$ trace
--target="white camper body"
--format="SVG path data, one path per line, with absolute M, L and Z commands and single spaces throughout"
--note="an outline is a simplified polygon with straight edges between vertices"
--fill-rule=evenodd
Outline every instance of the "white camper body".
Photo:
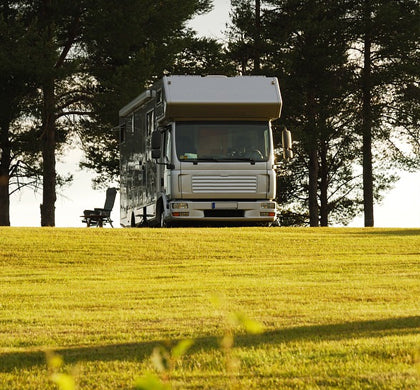
M 135 226 L 150 224 L 163 226 L 180 222 L 200 223 L 204 222 L 269 223 L 276 219 L 276 180 L 272 133 L 270 122 L 280 116 L 282 101 L 277 79 L 263 76 L 242 76 L 236 77 L 214 76 L 167 76 L 160 80 L 119 111 L 120 118 L 121 226 Z

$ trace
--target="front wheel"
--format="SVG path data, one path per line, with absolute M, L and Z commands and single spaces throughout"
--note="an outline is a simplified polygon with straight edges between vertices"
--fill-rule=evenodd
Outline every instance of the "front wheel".
M 159 223 L 159 227 L 162 228 L 166 227 L 166 223 L 164 217 L 164 213 L 163 210 L 160 214 Z
M 163 204 L 160 202 L 157 207 L 157 211 L 156 216 L 157 227 L 161 228 L 168 227 L 168 224 L 166 220 L 165 219 L 165 215 L 164 211 Z

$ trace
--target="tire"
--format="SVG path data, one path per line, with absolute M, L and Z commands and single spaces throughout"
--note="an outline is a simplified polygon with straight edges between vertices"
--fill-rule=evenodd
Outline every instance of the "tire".
M 164 214 L 162 211 L 160 214 L 159 223 L 159 227 L 162 228 L 166 227 L 166 223 L 164 219 Z
M 130 224 L 131 228 L 133 228 L 137 227 L 135 222 L 135 218 L 134 211 L 131 216 L 131 220 Z
M 161 201 L 159 201 L 157 205 L 156 212 L 156 221 L 155 226 L 159 228 L 163 228 L 167 226 L 166 225 L 164 218 L 163 202 Z

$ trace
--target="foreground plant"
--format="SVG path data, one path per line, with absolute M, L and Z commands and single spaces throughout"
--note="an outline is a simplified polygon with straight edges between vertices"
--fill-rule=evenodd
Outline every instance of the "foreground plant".
M 170 384 L 171 378 L 171 373 L 178 359 L 182 358 L 195 341 L 187 339 L 179 342 L 174 347 L 170 349 L 162 345 L 155 347 L 151 356 L 151 361 L 154 368 L 160 375 L 160 377 L 153 373 L 149 373 L 135 382 L 135 390 L 166 390 L 172 388 Z
M 57 354 L 49 351 L 46 355 L 48 369 L 50 374 L 49 375 L 50 380 L 57 386 L 59 390 L 76 390 L 76 383 L 74 377 L 74 373 L 70 374 L 61 372 L 64 364 L 64 360 L 61 356 Z

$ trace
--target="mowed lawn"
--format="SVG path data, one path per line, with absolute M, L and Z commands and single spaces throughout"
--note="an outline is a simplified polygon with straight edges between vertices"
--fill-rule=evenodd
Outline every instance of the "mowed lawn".
M 420 229 L 270 228 L 89 229 L 31 228 L 0 228 L 0 389 L 55 389 L 45 357 L 53 351 L 63 357 L 64 365 L 59 370 L 70 374 L 79 389 L 133 389 L 137 379 L 153 373 L 176 389 L 420 389 Z M 184 355 L 171 361 L 171 367 L 163 372 L 157 372 L 156 346 L 170 347 L 187 338 L 195 342 Z M 248 333 L 241 323 L 230 320 L 234 316 L 255 321 L 265 327 L 261 334 Z

